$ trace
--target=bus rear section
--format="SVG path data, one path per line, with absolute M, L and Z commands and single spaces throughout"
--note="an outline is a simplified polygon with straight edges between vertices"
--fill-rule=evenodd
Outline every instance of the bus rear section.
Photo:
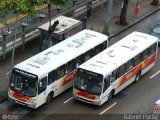
M 158 38 L 152 36 L 144 33 L 137 32 L 133 32 L 118 42 L 114 44 L 94 57 L 79 66 L 78 71 L 77 69 L 76 79 L 73 86 L 73 98 L 84 102 L 96 105 L 101 105 L 112 98 L 115 95 L 126 87 L 130 84 L 134 82 L 138 82 L 139 81 L 141 76 L 148 72 L 156 63 L 157 56 L 158 42 Z

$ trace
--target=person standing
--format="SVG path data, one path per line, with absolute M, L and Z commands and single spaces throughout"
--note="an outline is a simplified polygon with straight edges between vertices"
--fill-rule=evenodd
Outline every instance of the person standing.
M 84 16 L 81 21 L 82 21 L 82 30 L 86 29 L 87 27 L 87 18 L 88 17 Z
M 87 12 L 86 13 L 88 19 L 91 15 L 91 13 L 92 7 L 91 9 L 92 1 L 93 0 L 88 0 L 87 3 L 86 8 L 87 6 Z

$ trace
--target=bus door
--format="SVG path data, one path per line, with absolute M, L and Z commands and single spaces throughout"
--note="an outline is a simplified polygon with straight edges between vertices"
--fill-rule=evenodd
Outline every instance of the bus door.
M 57 83 L 56 70 L 51 71 L 48 75 L 48 80 L 47 93 L 48 95 L 52 90 L 54 92 L 54 96 L 57 96 L 58 94 L 58 87 Z
M 66 69 L 65 71 L 65 65 L 60 66 L 58 69 L 57 67 L 56 74 L 56 85 L 58 89 L 57 90 L 58 94 L 60 94 L 63 90 L 64 85 L 63 85 L 65 82 L 65 73 Z
M 108 100 L 108 97 L 110 93 L 112 90 L 112 88 L 110 84 L 111 84 L 111 80 L 110 82 L 111 78 L 110 80 L 111 76 L 110 75 L 105 78 L 104 79 L 103 85 L 103 89 L 101 97 L 101 104 L 102 104 Z
M 46 92 L 47 84 L 47 76 L 39 80 L 38 87 L 38 92 L 37 103 L 37 107 L 41 105 L 46 102 L 46 98 L 47 96 Z

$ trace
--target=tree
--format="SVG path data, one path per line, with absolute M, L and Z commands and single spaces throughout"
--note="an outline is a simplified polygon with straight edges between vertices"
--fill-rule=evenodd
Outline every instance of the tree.
M 54 24 L 53 22 L 53 26 L 51 22 L 52 21 L 51 14 L 51 7 L 52 5 L 59 6 L 65 5 L 67 3 L 71 1 L 72 0 L 38 0 L 38 2 L 42 4 L 42 3 L 46 4 L 47 2 L 48 6 L 48 10 L 49 20 L 48 35 L 48 39 L 45 41 L 44 45 L 44 49 L 47 49 L 49 45 L 49 43 L 51 40 L 51 36 L 54 31 L 55 31 L 56 27 L 59 23 L 57 20 Z
M 15 32 L 14 36 L 15 36 L 13 43 L 12 59 L 11 60 L 11 69 L 13 66 L 14 61 L 15 49 L 15 41 L 17 37 L 16 35 L 17 35 L 18 18 L 18 15 L 21 13 L 26 13 L 31 14 L 35 13 L 35 9 L 34 4 L 38 3 L 37 2 L 36 0 L 2 0 L 4 1 L 4 5 L 7 9 L 9 11 L 12 13 L 14 13 L 16 16 L 16 21 Z
M 6 15 L 7 15 L 8 9 L 6 9 L 5 4 L 5 0 L 1 0 L 0 5 L 0 23 L 4 24 Z
M 106 16 L 104 22 L 104 26 L 103 33 L 107 35 L 109 35 L 109 32 L 108 31 L 110 22 L 112 15 L 113 1 L 114 0 L 109 0 L 108 3 L 108 7 Z
M 156 6 L 158 5 L 158 0 L 153 0 L 151 3 L 151 5 Z
M 122 25 L 128 25 L 127 20 L 126 22 L 126 17 L 128 5 L 129 0 L 123 0 L 121 10 L 120 17 L 120 21 L 116 22 L 117 24 Z

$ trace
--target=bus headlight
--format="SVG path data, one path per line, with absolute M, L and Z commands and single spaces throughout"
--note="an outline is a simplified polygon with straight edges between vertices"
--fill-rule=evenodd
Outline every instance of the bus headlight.
M 31 99 L 33 100 L 28 101 L 28 103 L 32 103 L 30 104 L 36 103 L 36 99 Z
M 8 91 L 8 95 L 11 96 L 12 96 L 13 92 L 13 91 L 9 89 Z
M 96 105 L 101 105 L 101 101 L 100 98 L 97 98 L 95 102 Z

